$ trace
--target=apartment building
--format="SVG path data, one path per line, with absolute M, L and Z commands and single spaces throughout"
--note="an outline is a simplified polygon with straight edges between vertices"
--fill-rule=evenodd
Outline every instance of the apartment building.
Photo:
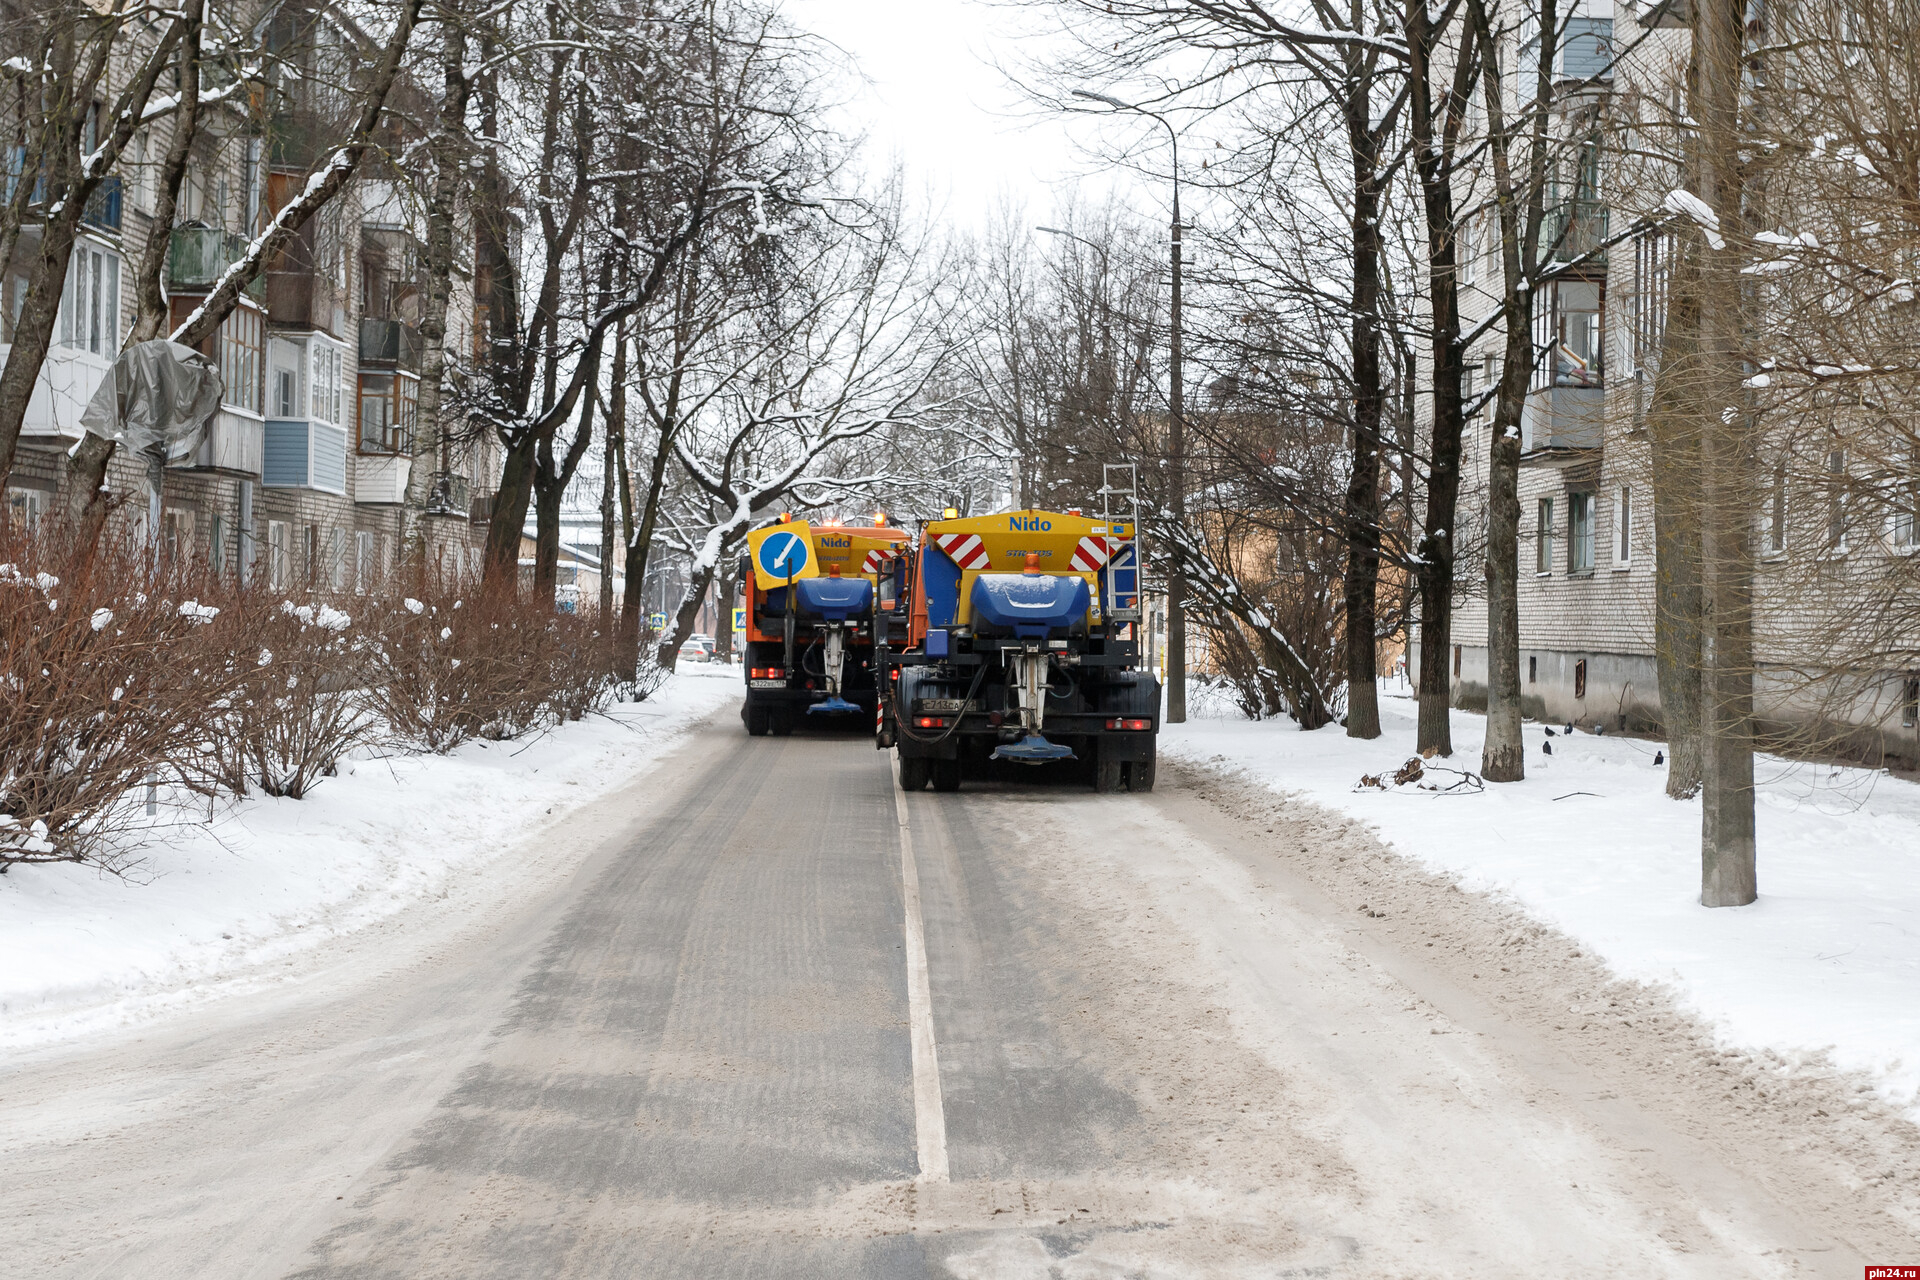
M 1649 225 L 1675 179 L 1617 162 L 1636 119 L 1682 109 L 1689 15 L 1685 0 L 1585 0 L 1574 11 L 1553 58 L 1560 165 L 1548 187 L 1545 239 L 1557 264 L 1574 264 L 1535 297 L 1535 366 L 1522 422 L 1519 618 L 1522 708 L 1529 717 L 1617 730 L 1658 730 L 1662 717 L 1655 643 L 1654 505 L 1647 415 L 1664 334 L 1667 281 L 1677 245 L 1672 226 Z M 1786 647 L 1784 632 L 1794 611 L 1841 606 L 1791 598 L 1805 579 L 1781 571 L 1791 555 L 1809 553 L 1787 537 L 1789 505 L 1802 526 L 1830 518 L 1804 515 L 1804 498 L 1783 486 L 1753 514 L 1759 549 L 1756 708 L 1764 729 L 1816 734 L 1827 746 L 1866 759 L 1920 764 L 1920 673 L 1896 669 L 1872 674 L 1843 698 L 1818 696 Z M 1487 698 L 1486 604 L 1477 554 L 1461 560 L 1450 664 L 1455 705 L 1481 710 Z M 1485 211 L 1462 228 L 1463 309 L 1469 331 L 1497 310 L 1501 278 L 1497 233 Z M 1488 404 L 1470 420 L 1464 443 L 1460 530 L 1485 529 L 1492 410 Z M 1469 350 L 1469 398 L 1484 394 L 1498 379 L 1504 339 L 1497 324 Z M 1869 554 L 1907 554 L 1915 549 L 1915 521 L 1854 532 L 1876 543 Z M 1538 39 L 1521 26 L 1516 93 L 1530 100 Z M 1824 546 L 1834 574 L 1867 572 L 1860 546 L 1851 566 Z
M 249 289 L 203 350 L 220 368 L 226 396 L 196 457 L 164 472 L 158 530 L 148 529 L 151 482 L 144 459 L 115 456 L 108 485 L 130 498 L 118 516 L 124 536 L 138 540 L 158 534 L 165 555 L 284 591 L 364 589 L 392 568 L 418 423 L 420 276 L 424 231 L 419 199 L 403 175 L 373 166 L 320 211 Z M 230 100 L 203 113 L 173 227 L 159 227 L 152 216 L 170 128 L 164 119 L 136 138 L 125 162 L 90 204 L 69 271 L 54 345 L 36 386 L 5 501 L 15 522 L 35 524 L 65 503 L 66 453 L 80 437 L 80 413 L 110 368 L 134 319 L 132 271 L 155 236 L 167 238 L 165 285 L 173 325 L 187 318 L 276 210 L 294 196 L 336 135 L 340 76 L 328 64 L 357 35 L 333 17 L 309 15 L 288 23 L 273 93 Z M 428 552 L 445 573 L 477 576 L 498 456 L 488 443 L 455 443 L 451 422 L 431 482 Z M 477 343 L 470 234 L 451 303 L 448 341 L 464 358 Z M 29 224 L 0 285 L 1 337 L 9 341 L 35 240 Z

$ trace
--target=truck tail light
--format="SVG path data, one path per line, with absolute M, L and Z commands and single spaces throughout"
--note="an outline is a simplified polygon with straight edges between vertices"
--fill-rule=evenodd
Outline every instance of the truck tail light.
M 774 667 L 755 667 L 750 669 L 750 679 L 783 679 L 786 674 L 784 668 Z
M 1105 727 L 1110 730 L 1128 730 L 1143 731 L 1151 729 L 1152 723 L 1150 719 L 1142 718 L 1121 718 L 1108 720 Z
M 948 722 L 945 718 L 936 716 L 923 716 L 916 717 L 915 723 L 917 727 L 925 729 L 934 729 L 946 727 Z

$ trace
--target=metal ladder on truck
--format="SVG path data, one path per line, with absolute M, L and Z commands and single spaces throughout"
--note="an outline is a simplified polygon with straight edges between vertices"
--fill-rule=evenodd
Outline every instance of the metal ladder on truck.
M 1139 550 L 1137 471 L 1135 463 L 1103 464 L 1103 483 L 1100 491 L 1101 519 L 1112 552 L 1107 561 L 1102 603 L 1103 614 L 1111 621 L 1138 624 L 1143 618 L 1143 599 Z

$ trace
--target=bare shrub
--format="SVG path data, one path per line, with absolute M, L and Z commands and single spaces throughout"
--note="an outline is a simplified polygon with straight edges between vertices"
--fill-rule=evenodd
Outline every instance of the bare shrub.
M 195 733 L 184 710 L 220 693 L 218 676 L 183 660 L 210 608 L 180 597 L 123 546 L 108 541 L 73 582 L 60 580 L 66 560 L 57 547 L 22 535 L 0 545 L 0 757 L 0 870 L 16 862 L 84 862 L 110 870 L 123 870 L 140 816 L 136 790 L 172 761 L 193 753 Z
M 409 596 L 373 604 L 369 614 L 369 705 L 387 724 L 392 741 L 410 750 L 445 753 L 476 735 L 503 737 L 519 700 L 514 689 L 532 675 L 499 655 L 490 611 L 465 601 L 457 591 L 438 585 L 421 589 L 425 599 Z
M 609 700 L 616 684 L 609 671 L 611 637 L 601 634 L 591 619 L 556 612 L 537 603 L 467 599 L 456 588 L 435 584 L 419 588 L 425 597 L 406 597 L 373 605 L 369 620 L 369 705 L 388 724 L 394 741 L 411 749 L 443 753 L 471 738 L 508 739 L 550 724 L 579 719 Z
M 222 696 L 205 708 L 200 753 L 182 761 L 188 781 L 245 796 L 255 787 L 272 796 L 301 799 L 320 778 L 332 775 L 341 756 L 378 738 L 379 722 L 367 705 L 368 647 L 355 632 L 351 615 L 319 598 L 298 602 L 258 589 L 230 592 L 220 615 L 196 637 L 198 661 L 224 675 Z
M 550 708 L 557 721 L 576 721 L 605 705 L 615 695 L 617 683 L 611 672 L 611 635 L 597 627 L 595 618 L 555 612 L 550 628 L 553 639 L 549 654 Z

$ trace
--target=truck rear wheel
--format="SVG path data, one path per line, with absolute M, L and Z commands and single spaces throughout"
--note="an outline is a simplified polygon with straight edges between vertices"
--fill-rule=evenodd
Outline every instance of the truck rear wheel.
M 745 711 L 745 722 L 747 730 L 751 736 L 765 736 L 769 733 L 770 718 L 769 709 L 763 705 L 749 705 Z
M 902 790 L 909 793 L 921 791 L 928 785 L 931 761 L 923 757 L 911 757 L 903 755 L 899 761 L 899 784 Z
M 960 762 L 957 758 L 952 760 L 938 759 L 930 761 L 933 790 L 940 792 L 957 792 L 961 785 L 961 771 Z
M 1151 792 L 1154 788 L 1157 762 L 1155 750 L 1150 744 L 1148 757 L 1143 761 L 1131 761 L 1127 767 L 1127 788 L 1130 792 L 1139 793 Z
M 1093 777 L 1093 789 L 1099 793 L 1113 793 L 1123 790 L 1123 761 L 1106 759 L 1103 754 L 1094 762 Z

